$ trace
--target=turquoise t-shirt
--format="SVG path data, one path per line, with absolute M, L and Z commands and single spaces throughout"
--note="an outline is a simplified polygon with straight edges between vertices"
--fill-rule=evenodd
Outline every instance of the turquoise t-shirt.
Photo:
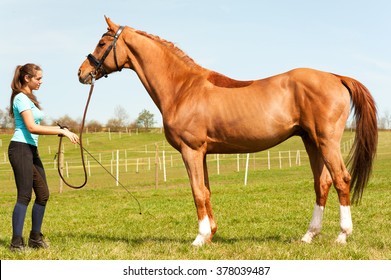
M 41 121 L 44 115 L 42 111 L 38 109 L 32 101 L 23 93 L 20 93 L 15 96 L 13 103 L 13 108 L 15 123 L 15 131 L 13 136 L 11 140 L 12 141 L 20 142 L 36 146 L 38 146 L 38 135 L 30 133 L 27 128 L 21 115 L 22 112 L 26 110 L 31 110 L 33 114 L 34 120 L 36 124 L 40 124 Z

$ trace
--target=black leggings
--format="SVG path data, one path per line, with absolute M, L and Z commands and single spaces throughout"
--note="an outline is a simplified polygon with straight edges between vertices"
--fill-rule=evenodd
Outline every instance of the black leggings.
M 11 140 L 8 151 L 9 159 L 14 173 L 17 190 L 17 202 L 28 205 L 31 200 L 33 189 L 36 197 L 35 203 L 45 206 L 49 198 L 49 191 L 46 179 L 44 168 L 39 156 L 37 147 L 29 144 L 13 141 Z

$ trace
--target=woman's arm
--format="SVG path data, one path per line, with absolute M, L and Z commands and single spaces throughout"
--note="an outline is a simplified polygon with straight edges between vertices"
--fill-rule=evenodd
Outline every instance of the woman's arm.
M 79 137 L 75 134 L 67 129 L 61 129 L 60 127 L 54 126 L 45 126 L 36 124 L 31 110 L 26 110 L 21 113 L 22 117 L 26 127 L 30 133 L 40 135 L 62 135 L 67 137 L 73 143 L 78 143 L 79 139 Z

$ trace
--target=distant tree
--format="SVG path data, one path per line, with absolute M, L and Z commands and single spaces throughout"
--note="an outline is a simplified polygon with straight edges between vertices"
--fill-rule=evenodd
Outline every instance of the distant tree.
M 5 128 L 4 121 L 4 117 L 5 113 L 0 109 L 0 128 Z
M 6 111 L 2 111 L 0 108 L 0 127 L 3 128 L 13 128 L 14 126 L 14 122 L 12 118 L 10 117 L 9 112 L 9 107 L 8 107 L 4 110 Z
M 383 117 L 385 126 L 384 128 L 387 129 L 391 129 L 391 115 L 389 111 L 387 109 L 384 113 Z
M 128 126 L 130 129 L 136 129 L 137 127 L 137 121 L 135 120 L 131 122 L 130 122 Z
M 67 115 L 64 116 L 59 118 L 53 121 L 52 125 L 57 125 L 57 123 L 58 123 L 63 126 L 66 126 L 71 130 L 77 133 L 78 131 L 79 133 L 80 126 L 79 122 L 78 122 L 74 120 L 70 117 Z
M 101 123 L 95 120 L 91 120 L 93 121 L 89 121 L 85 127 L 90 132 L 98 132 L 102 131 L 102 127 L 103 127 Z
M 109 119 L 106 125 L 107 128 L 110 129 L 111 132 L 116 132 L 120 131 L 123 127 L 122 122 L 118 119 L 114 118 L 110 118 L 112 119 Z
M 120 131 L 120 130 L 125 128 L 128 124 L 128 121 L 129 117 L 125 109 L 121 106 L 117 106 L 115 109 L 114 114 L 114 118 L 109 119 L 106 125 L 107 128 L 110 128 L 111 131 Z
M 129 120 L 129 116 L 124 108 L 120 106 L 117 106 L 115 109 L 114 116 L 115 114 L 115 119 L 117 119 L 119 124 L 121 128 L 123 128 L 127 126 Z
M 136 123 L 138 128 L 144 128 L 147 130 L 153 127 L 156 122 L 154 119 L 154 115 L 147 110 L 145 108 L 139 115 L 136 121 Z

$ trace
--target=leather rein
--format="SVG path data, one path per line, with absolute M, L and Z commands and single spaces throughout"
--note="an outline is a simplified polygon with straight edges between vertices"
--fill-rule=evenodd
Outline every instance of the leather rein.
M 103 55 L 100 60 L 99 60 L 90 53 L 87 57 L 91 64 L 93 64 L 95 68 L 95 71 L 90 73 L 91 77 L 91 85 L 82 120 L 80 130 L 79 142 L 81 158 L 84 174 L 84 182 L 80 185 L 75 186 L 67 182 L 64 177 L 61 171 L 60 160 L 61 147 L 62 143 L 63 135 L 60 135 L 58 150 L 57 161 L 57 166 L 59 175 L 63 182 L 68 186 L 74 189 L 79 189 L 85 186 L 88 178 L 86 168 L 84 154 L 83 150 L 86 150 L 83 146 L 82 139 L 86 117 L 88 108 L 93 91 L 95 82 L 95 77 L 98 72 L 101 71 L 102 75 L 106 77 L 109 76 L 103 66 L 103 64 L 110 52 L 113 48 L 114 55 L 114 59 L 117 69 L 117 71 L 121 71 L 118 65 L 116 51 L 116 43 L 118 39 L 124 28 L 124 26 L 120 26 L 114 35 L 107 33 L 103 34 L 102 37 L 107 36 L 113 37 L 113 40 Z M 58 122 L 57 124 L 60 128 L 64 129 L 67 127 L 60 125 Z

